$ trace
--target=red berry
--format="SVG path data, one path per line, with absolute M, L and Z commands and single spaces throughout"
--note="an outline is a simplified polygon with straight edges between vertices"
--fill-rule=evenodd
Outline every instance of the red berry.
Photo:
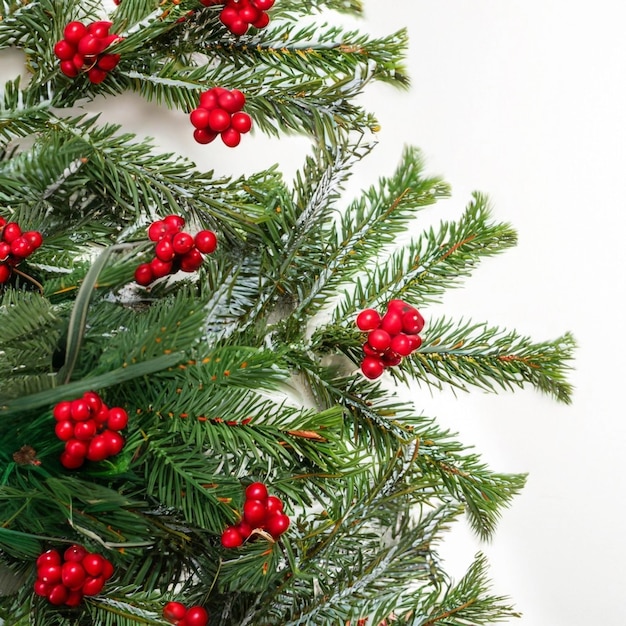
M 244 537 L 240 533 L 238 529 L 234 527 L 228 527 L 222 532 L 221 539 L 221 543 L 223 547 L 228 548 L 235 548 L 241 546 L 243 543 Z
M 365 356 L 361 364 L 361 370 L 364 375 L 369 379 L 375 379 L 381 376 L 384 370 L 384 365 L 382 361 L 379 357 L 369 356 Z
M 135 280 L 139 285 L 146 286 L 150 284 L 155 278 L 152 271 L 151 265 L 148 263 L 143 263 L 138 266 L 135 270 L 134 275 Z
M 85 571 L 89 576 L 93 577 L 97 577 L 103 574 L 104 569 L 104 565 L 105 559 L 100 554 L 94 553 L 89 553 L 85 555 L 82 561 L 82 565 Z
M 87 400 L 83 398 L 79 398 L 71 401 L 71 417 L 76 421 L 85 421 L 92 416 L 92 411 L 90 405 Z
M 227 93 L 230 97 L 226 98 L 227 102 L 227 106 L 222 104 L 221 95 L 219 99 L 220 106 L 229 112 L 234 113 L 241 110 L 245 104 L 246 100 L 245 95 L 239 89 L 234 89 Z
M 241 7 L 239 11 L 239 18 L 248 23 L 251 23 L 259 19 L 261 15 L 261 11 L 251 4 L 246 5 Z
M 8 265 L 1 263 L 0 264 L 0 284 L 5 283 L 9 278 L 11 274 L 11 269 Z
M 275 0 L 250 0 L 251 3 L 259 9 L 265 11 L 269 10 L 274 4 Z
M 80 563 L 88 553 L 86 549 L 82 545 L 74 544 L 65 550 L 63 557 L 65 561 L 69 561 L 73 562 Z
M 186 607 L 182 603 L 176 602 L 171 601 L 166 604 L 163 609 L 163 617 L 167 620 L 173 623 L 184 618 L 187 611 Z
M 249 538 L 253 530 L 252 526 L 242 519 L 235 527 L 244 539 Z
M 107 76 L 107 72 L 100 68 L 96 66 L 89 69 L 87 73 L 88 79 L 93 84 L 98 84 L 104 81 Z
M 72 455 L 66 451 L 63 451 L 60 456 L 60 463 L 67 469 L 78 469 L 83 465 L 84 461 L 84 457 L 80 456 L 76 456 Z
M 197 129 L 204 129 L 208 127 L 209 123 L 209 111 L 205 108 L 200 107 L 193 110 L 190 114 L 190 120 L 192 125 Z
M 59 66 L 62 73 L 66 76 L 70 78 L 75 78 L 78 74 L 78 70 L 72 60 L 68 60 L 66 61 L 62 61 Z
M 278 497 L 274 496 L 268 496 L 266 503 L 266 507 L 268 518 L 275 514 L 283 512 L 283 503 Z
M 267 488 L 263 483 L 259 482 L 256 482 L 249 484 L 245 491 L 245 497 L 249 500 L 256 500 L 263 501 L 267 499 L 269 494 Z
M 270 20 L 270 19 L 268 14 L 263 12 L 256 21 L 255 20 L 252 24 L 255 28 L 260 29 L 264 28 L 269 24 Z
M 103 71 L 108 72 L 114 69 L 117 65 L 120 59 L 120 54 L 104 54 L 100 56 L 97 62 L 97 67 Z
M 100 409 L 93 418 L 100 429 L 108 420 L 109 408 L 103 403 Z
M 6 219 L 0 215 L 0 230 L 6 223 Z
M 382 318 L 380 327 L 387 332 L 392 336 L 396 335 L 401 332 L 403 328 L 402 323 L 403 317 L 401 313 L 397 311 L 391 311 L 387 312 Z
M 54 406 L 52 414 L 54 418 L 58 421 L 63 421 L 71 419 L 71 401 L 61 401 Z
M 87 453 L 88 448 L 88 444 L 84 441 L 74 438 L 67 441 L 65 445 L 65 450 L 70 456 L 79 458 L 84 459 Z
M 229 128 L 221 133 L 221 138 L 224 144 L 229 147 L 236 147 L 240 143 L 241 137 L 240 132 L 233 128 Z
M 78 53 L 86 57 L 89 56 L 94 56 L 102 52 L 104 48 L 101 40 L 93 35 L 87 34 L 82 37 L 78 43 L 77 48 Z
M 250 117 L 247 113 L 243 112 L 237 112 L 232 115 L 231 122 L 231 127 L 238 132 L 242 134 L 249 132 L 252 126 L 252 121 Z
M 378 312 L 373 309 L 365 309 L 359 313 L 356 319 L 356 324 L 358 328 L 362 331 L 370 331 L 378 328 L 381 322 L 381 318 Z
M 88 441 L 94 437 L 97 431 L 97 425 L 95 419 L 89 419 L 89 420 L 78 422 L 73 429 L 73 435 L 76 439 L 84 441 Z
M 163 220 L 157 220 L 151 224 L 148 228 L 147 234 L 149 239 L 156 242 L 168 234 L 168 229 L 166 225 Z
M 390 347 L 391 340 L 391 336 L 388 332 L 384 330 L 379 328 L 371 331 L 368 336 L 367 342 L 373 349 L 378 351 L 383 352 Z
M 168 233 L 173 234 L 181 231 L 185 224 L 185 219 L 181 216 L 175 214 L 171 214 L 164 217 L 163 221 L 168 230 Z
M 227 4 L 220 13 L 219 19 L 225 26 L 230 27 L 230 25 L 239 19 L 239 12 L 236 6 L 229 5 Z
M 10 244 L 17 239 L 22 236 L 22 232 L 20 226 L 15 222 L 7 222 L 2 231 L 2 238 L 6 243 Z
M 81 588 L 86 578 L 86 573 L 81 563 L 68 561 L 62 565 L 62 582 L 69 590 L 76 590 Z
M 238 18 L 233 20 L 227 25 L 229 29 L 234 35 L 238 36 L 242 36 L 247 32 L 248 28 L 248 23 L 238 17 Z
M 54 53 L 57 58 L 62 61 L 67 61 L 72 59 L 76 51 L 75 47 L 71 43 L 64 39 L 57 42 L 54 47 Z
M 221 108 L 213 108 L 208 115 L 208 128 L 213 131 L 219 133 L 227 129 L 230 125 L 231 116 L 228 112 Z
M 407 336 L 410 342 L 411 346 L 411 352 L 415 351 L 416 350 L 420 347 L 422 343 L 422 339 L 419 335 L 415 335 L 409 334 Z
M 381 355 L 381 351 L 373 349 L 367 342 L 363 345 L 363 351 L 366 356 L 371 356 L 379 358 Z
M 408 356 L 412 351 L 412 344 L 407 335 L 403 333 L 400 333 L 391 339 L 390 349 L 394 352 L 401 356 Z
M 123 448 L 125 441 L 124 437 L 116 431 L 110 430 L 104 430 L 101 435 L 105 439 L 108 451 L 107 456 L 114 456 L 120 453 Z
M 51 588 L 50 585 L 38 579 L 34 583 L 33 589 L 36 595 L 44 597 L 47 597 Z
M 98 394 L 92 391 L 88 391 L 83 394 L 83 398 L 89 406 L 92 414 L 97 414 L 101 409 L 103 405 L 102 401 Z
M 112 430 L 117 431 L 124 429 L 127 425 L 128 421 L 128 415 L 126 411 L 121 407 L 113 407 L 108 411 L 108 415 L 107 424 L 108 428 Z
M 37 249 L 41 246 L 43 242 L 43 238 L 41 234 L 37 231 L 28 231 L 23 233 L 23 235 L 32 247 L 33 249 Z
M 19 259 L 25 258 L 31 254 L 33 250 L 32 247 L 26 239 L 22 236 L 20 236 L 11 243 L 11 253 Z
M 267 513 L 266 509 L 266 505 L 264 501 L 253 499 L 249 499 L 244 503 L 243 510 L 243 514 L 244 520 L 254 528 L 262 527 L 265 522 Z
M 57 422 L 55 426 L 55 433 L 58 438 L 62 441 L 67 441 L 74 436 L 74 422 L 70 420 L 66 420 Z
M 85 57 L 78 53 L 73 56 L 72 62 L 76 70 L 81 70 L 85 64 Z
M 191 606 L 187 611 L 184 617 L 187 626 L 205 626 L 208 624 L 209 616 L 208 612 L 204 608 L 200 606 Z
M 283 513 L 276 513 L 268 518 L 266 524 L 266 528 L 269 533 L 276 539 L 287 530 L 290 524 L 290 518 Z
M 164 238 L 156 243 L 155 248 L 155 254 L 158 259 L 164 262 L 169 262 L 173 260 L 175 256 L 175 252 L 173 247 L 172 240 Z
M 194 246 L 194 238 L 189 234 L 185 232 L 181 232 L 173 236 L 172 242 L 172 246 L 175 253 L 179 255 L 183 255 L 189 252 Z
M 87 29 L 83 23 L 76 21 L 74 21 L 67 24 L 64 30 L 63 35 L 65 40 L 72 44 L 77 45 L 82 38 L 87 34 Z
M 425 321 L 422 315 L 415 309 L 404 312 L 402 316 L 402 321 L 403 331 L 408 334 L 418 334 L 424 327 Z
M 89 461 L 98 462 L 110 457 L 110 448 L 108 439 L 102 433 L 97 435 L 89 442 L 86 457 Z
M 207 109 L 207 112 L 212 109 L 216 107 L 218 103 L 218 96 L 215 92 L 213 88 L 200 94 L 199 101 L 199 106 L 204 109 Z
M 202 144 L 206 144 L 210 143 L 217 137 L 217 133 L 204 129 L 196 129 L 193 134 L 193 136 L 196 142 Z
M 3 241 L 0 241 L 0 262 L 5 261 L 11 252 L 11 245 Z
M 38 579 L 45 583 L 52 585 L 61 582 L 62 576 L 62 564 L 45 564 L 37 568 L 37 573 Z
M 181 257 L 180 265 L 180 269 L 185 272 L 193 272 L 197 270 L 202 264 L 203 260 L 202 254 L 195 248 L 194 248 Z
M 154 278 L 161 278 L 169 274 L 172 270 L 173 266 L 172 262 L 165 262 L 155 257 L 150 263 L 150 267 Z
M 62 561 L 60 553 L 56 550 L 52 549 L 43 553 L 37 558 L 36 563 L 37 568 L 38 568 L 44 565 L 61 565 Z
M 96 577 L 87 577 L 82 587 L 82 591 L 85 596 L 90 596 L 97 595 L 101 591 L 105 584 L 105 580 L 103 576 L 98 576 Z
M 50 590 L 47 597 L 49 602 L 54 605 L 60 605 L 64 604 L 67 600 L 69 595 L 69 590 L 62 584 L 60 583 L 53 586 Z
M 102 575 L 105 580 L 105 581 L 112 577 L 114 572 L 114 568 L 112 564 L 108 559 L 104 558 L 103 574 Z
M 113 23 L 109 21 L 95 21 L 87 26 L 87 30 L 89 34 L 91 34 L 97 38 L 104 38 L 109 34 L 109 30 Z
M 196 247 L 200 252 L 205 254 L 214 252 L 217 246 L 217 238 L 214 232 L 207 230 L 201 230 L 195 235 L 194 242 Z

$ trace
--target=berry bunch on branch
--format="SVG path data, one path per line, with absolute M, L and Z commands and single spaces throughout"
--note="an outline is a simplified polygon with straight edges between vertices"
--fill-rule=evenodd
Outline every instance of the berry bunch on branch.
M 568 333 L 547 342 L 448 312 L 440 317 L 431 306 L 486 261 L 516 244 L 516 231 L 493 218 L 486 198 L 477 193 L 460 214 L 420 234 L 415 225 L 424 208 L 449 196 L 448 184 L 426 172 L 419 149 L 406 147 L 395 169 L 349 200 L 341 193 L 355 165 L 372 151 L 378 121 L 361 96 L 375 80 L 406 88 L 406 30 L 376 38 L 330 22 L 338 11 L 357 19 L 364 9 L 358 0 L 181 2 L 33 0 L 1 4 L 0 49 L 20 49 L 26 62 L 1 87 L 0 120 L 0 621 L 12 626 L 169 625 L 234 626 L 325 624 L 436 624 L 446 618 L 480 626 L 516 616 L 510 602 L 490 593 L 486 560 L 478 555 L 456 585 L 434 550 L 454 522 L 464 517 L 481 540 L 493 537 L 499 516 L 524 485 L 525 476 L 490 469 L 475 452 L 423 414 L 415 388 L 494 391 L 533 387 L 565 403 L 571 400 L 567 372 L 575 343 Z M 247 175 L 227 175 L 216 144 L 203 151 L 202 165 L 183 154 L 218 137 L 232 147 L 248 132 L 280 137 L 298 132 L 309 139 L 308 154 L 292 156 L 297 174 L 287 181 L 278 163 Z M 180 139 L 168 149 L 126 127 L 120 96 L 127 94 L 150 104 L 150 116 L 165 114 L 161 126 L 181 122 Z M 310 20 L 323 9 L 325 23 Z

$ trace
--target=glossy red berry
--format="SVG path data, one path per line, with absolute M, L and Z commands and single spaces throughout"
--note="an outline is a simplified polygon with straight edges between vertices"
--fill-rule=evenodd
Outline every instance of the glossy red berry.
M 243 510 L 243 514 L 244 520 L 254 528 L 262 527 L 265 522 L 267 513 L 266 510 L 266 505 L 264 501 L 253 499 L 249 499 L 244 503 Z
M 218 96 L 213 88 L 200 94 L 199 105 L 203 109 L 210 110 L 214 108 L 218 105 Z
M 267 499 L 269 495 L 267 488 L 263 483 L 259 482 L 254 482 L 247 486 L 245 491 L 245 495 L 246 499 L 251 500 L 256 500 L 263 501 Z
M 209 123 L 209 111 L 205 108 L 199 107 L 190 112 L 190 120 L 192 125 L 197 129 L 204 129 L 208 127 Z
M 402 356 L 391 350 L 387 350 L 381 357 L 381 359 L 385 367 L 391 367 L 400 364 L 402 360 Z
M 364 375 L 369 379 L 375 379 L 381 376 L 384 370 L 384 365 L 382 361 L 379 357 L 369 356 L 365 356 L 361 364 L 361 370 Z
M 243 112 L 237 112 L 232 115 L 231 122 L 231 127 L 238 132 L 242 134 L 249 132 L 252 126 L 252 121 L 250 117 L 247 113 Z
M 106 581 L 102 575 L 97 577 L 87 577 L 82 587 L 83 594 L 86 596 L 91 596 L 99 594 L 102 590 Z
M 73 438 L 66 442 L 65 447 L 65 452 L 72 457 L 83 460 L 86 456 L 88 449 L 88 444 L 84 441 Z
M 104 54 L 99 57 L 97 63 L 97 67 L 101 70 L 108 72 L 112 70 L 116 67 L 119 62 L 120 58 L 121 58 L 119 54 Z
M 85 441 L 91 440 L 95 435 L 97 431 L 97 427 L 96 423 L 94 419 L 90 419 L 88 420 L 76 423 L 73 430 L 73 435 L 76 439 L 80 440 Z
M 274 496 L 268 496 L 266 503 L 266 507 L 268 518 L 277 513 L 283 512 L 283 503 L 278 497 Z
M 89 461 L 98 462 L 107 458 L 110 454 L 109 440 L 102 434 L 98 434 L 89 442 L 86 457 Z
M 172 246 L 175 254 L 179 255 L 183 255 L 189 252 L 194 246 L 194 239 L 189 233 L 183 232 L 175 234 L 172 240 Z
M 128 423 L 128 413 L 121 407 L 111 407 L 108 412 L 107 425 L 109 429 L 117 431 L 124 429 Z
M 82 546 L 77 544 L 73 544 L 64 551 L 63 557 L 65 561 L 68 561 L 80 563 L 87 554 L 87 550 Z
M 101 409 L 103 405 L 102 401 L 98 394 L 92 391 L 88 391 L 83 394 L 83 398 L 89 406 L 92 414 L 97 414 Z
M 67 561 L 62 565 L 62 582 L 69 590 L 76 590 L 82 587 L 87 575 L 81 563 L 77 562 Z
M 104 49 L 102 40 L 88 33 L 80 39 L 77 45 L 77 49 L 78 53 L 86 57 L 94 56 L 100 53 Z
M 64 39 L 57 42 L 54 47 L 54 53 L 57 58 L 62 61 L 67 61 L 72 59 L 76 51 L 76 47 L 68 41 Z
M 394 336 L 403 331 L 403 324 L 402 326 L 403 317 L 401 313 L 397 311 L 391 311 L 387 312 L 382 318 L 380 327 L 391 335 Z
M 155 257 L 150 263 L 150 267 L 154 278 L 161 278 L 171 273 L 173 266 L 172 262 L 166 262 L 161 260 Z
M 201 230 L 195 235 L 194 242 L 196 247 L 200 252 L 205 254 L 214 252 L 217 246 L 217 238 L 214 232 L 207 230 Z
M 75 426 L 73 421 L 68 420 L 57 422 L 55 426 L 55 433 L 58 438 L 62 441 L 67 441 L 74 436 L 74 432 Z
M 276 539 L 288 529 L 290 524 L 290 518 L 283 513 L 276 513 L 267 519 L 266 526 L 267 531 Z
M 223 547 L 228 548 L 235 548 L 240 546 L 243 544 L 244 538 L 240 533 L 238 529 L 234 527 L 228 527 L 222 532 L 221 539 L 221 543 Z
M 11 268 L 7 265 L 3 263 L 0 263 L 0 284 L 2 284 L 6 282 L 10 277 L 11 273 Z
M 181 257 L 180 264 L 180 269 L 184 272 L 193 272 L 197 270 L 202 265 L 203 259 L 202 254 L 195 248 L 194 248 Z
M 212 142 L 217 137 L 218 133 L 205 129 L 196 129 L 193 134 L 194 140 L 198 143 L 203 144 L 207 144 Z
M 7 243 L 11 244 L 15 240 L 22 236 L 22 231 L 19 225 L 15 222 L 7 222 L 2 231 L 2 239 Z
M 256 6 L 259 10 L 265 11 L 269 10 L 274 4 L 275 0 L 250 0 L 250 2 Z
M 403 313 L 413 308 L 401 299 L 391 299 L 387 305 L 388 311 L 398 311 Z
M 187 626 L 205 626 L 208 624 L 209 616 L 208 612 L 204 608 L 200 606 L 191 606 L 187 611 L 184 617 Z
M 60 62 L 59 66 L 62 73 L 69 78 L 75 78 L 78 74 L 78 70 L 74 64 L 73 60 L 65 60 Z
M 105 440 L 107 448 L 107 457 L 116 455 L 120 453 L 123 448 L 125 441 L 124 437 L 116 431 L 110 430 L 104 430 L 101 435 Z
M 150 225 L 147 230 L 148 238 L 152 241 L 157 242 L 163 237 L 167 235 L 168 231 L 167 225 L 161 220 L 157 220 Z
M 416 334 L 422 331 L 425 325 L 425 321 L 422 315 L 417 310 L 413 309 L 405 312 L 402 316 L 402 324 L 404 332 L 410 334 Z
M 175 253 L 172 242 L 169 238 L 163 238 L 156 243 L 154 251 L 157 258 L 162 261 L 167 263 L 173 260 L 175 256 Z
M 104 568 L 105 559 L 99 554 L 93 553 L 86 554 L 81 563 L 87 575 L 93 577 L 97 577 L 103 574 Z
M 208 115 L 208 128 L 213 131 L 220 133 L 226 130 L 230 126 L 231 116 L 228 112 L 221 108 L 213 108 Z
M 23 233 L 23 237 L 27 240 L 33 249 L 34 250 L 40 247 L 43 242 L 43 238 L 40 232 L 36 231 L 27 231 Z
M 95 37 L 100 39 L 105 38 L 109 34 L 109 30 L 113 23 L 109 21 L 95 21 L 87 26 L 87 32 Z
M 170 214 L 163 218 L 163 222 L 166 227 L 168 232 L 173 235 L 174 234 L 181 231 L 185 224 L 185 220 L 182 216 L 174 214 Z
M 65 602 L 65 606 L 76 607 L 81 603 L 83 599 L 83 595 L 82 588 L 78 590 L 70 590 L 68 596 L 67 600 Z
M 64 39 L 73 44 L 77 45 L 82 38 L 87 34 L 87 28 L 82 22 L 74 21 L 67 24 L 65 28 L 63 33 Z
M 47 598 L 50 603 L 54 605 L 60 605 L 65 604 L 68 598 L 69 594 L 69 589 L 60 583 L 53 586 L 50 590 L 48 594 Z
M 172 601 L 164 605 L 163 611 L 163 617 L 167 620 L 174 623 L 184 618 L 187 611 L 186 607 L 181 603 Z
M 234 89 L 232 90 L 221 93 L 218 97 L 219 106 L 230 113 L 241 111 L 246 101 L 245 95 L 240 90 Z
M 230 127 L 221 133 L 221 137 L 222 141 L 226 146 L 231 147 L 235 147 L 240 144 L 241 138 L 241 133 L 234 128 Z
M 71 401 L 61 401 L 54 406 L 53 411 L 53 417 L 58 421 L 63 421 L 67 420 L 71 418 Z
M 378 328 L 381 322 L 381 318 L 378 312 L 373 309 L 365 309 L 359 313 L 356 319 L 356 325 L 360 330 L 365 332 L 373 330 Z
M 67 469 L 78 469 L 83 465 L 84 461 L 84 457 L 71 455 L 67 451 L 63 451 L 60 456 L 60 463 Z
M 89 69 L 87 74 L 89 81 L 93 84 L 98 84 L 104 81 L 107 76 L 107 72 L 99 67 L 96 66 Z
M 33 249 L 27 239 L 22 236 L 14 240 L 11 244 L 11 254 L 19 259 L 24 259 L 32 253 Z
M 150 263 L 143 263 L 138 266 L 135 270 L 134 275 L 135 280 L 139 285 L 146 286 L 150 284 L 155 278 Z
M 390 334 L 386 331 L 380 328 L 371 331 L 368 336 L 367 342 L 373 349 L 378 351 L 383 352 L 389 348 L 391 342 L 391 338 Z
M 83 398 L 77 398 L 71 402 L 71 416 L 73 420 L 78 421 L 84 421 L 88 419 L 92 416 L 92 411 L 90 406 L 88 402 Z
M 255 20 L 252 24 L 255 28 L 260 29 L 264 28 L 269 24 L 270 20 L 269 16 L 267 13 L 263 12 L 256 21 Z
M 37 571 L 38 579 L 45 583 L 52 585 L 61 582 L 62 578 L 62 564 L 44 564 L 39 567 Z
M 405 333 L 399 333 L 391 339 L 390 347 L 392 351 L 403 357 L 410 355 L 412 351 L 412 342 Z
M 57 550 L 51 549 L 43 553 L 37 558 L 36 563 L 37 569 L 45 565 L 61 565 L 62 563 L 61 555 Z
M 43 597 L 47 597 L 50 591 L 51 587 L 48 583 L 46 583 L 39 579 L 37 579 L 34 583 L 33 589 L 36 595 Z

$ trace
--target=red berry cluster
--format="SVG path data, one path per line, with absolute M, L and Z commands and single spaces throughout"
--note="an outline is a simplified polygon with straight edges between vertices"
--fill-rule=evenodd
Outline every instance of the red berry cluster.
M 246 498 L 243 508 L 243 519 L 237 524 L 226 528 L 223 532 L 221 538 L 222 545 L 227 548 L 235 548 L 241 546 L 250 536 L 255 529 L 267 531 L 275 540 L 287 530 L 290 524 L 290 519 L 283 511 L 283 504 L 278 497 L 269 495 L 266 487 L 263 483 L 255 482 L 247 487 L 245 493 Z
M 0 284 L 4 283 L 10 278 L 12 267 L 17 265 L 41 245 L 43 240 L 42 235 L 37 231 L 29 231 L 23 232 L 17 222 L 7 222 L 4 218 L 0 216 Z
M 119 431 L 125 428 L 128 422 L 128 414 L 122 407 L 107 407 L 95 392 L 89 391 L 84 393 L 82 397 L 69 401 L 62 401 L 54 406 L 53 415 L 57 423 L 55 427 L 55 433 L 60 440 L 65 441 L 65 448 L 60 458 L 61 464 L 68 469 L 76 469 L 82 466 L 85 460 L 99 462 L 122 451 L 125 441 Z
M 167 603 L 164 607 L 163 611 L 163 615 L 166 620 L 178 626 L 206 626 L 209 621 L 209 614 L 201 605 L 195 605 L 187 608 L 181 603 L 172 601 Z
M 76 77 L 80 71 L 85 71 L 91 83 L 97 84 L 105 80 L 107 74 L 117 66 L 120 58 L 120 54 L 112 54 L 103 52 L 113 43 L 121 39 L 119 35 L 108 32 L 113 22 L 107 21 L 96 21 L 86 25 L 78 21 L 72 21 L 66 25 L 62 39 L 54 45 L 54 54 L 60 61 L 60 69 L 62 73 L 71 78 Z
M 389 301 L 387 312 L 381 317 L 379 313 L 373 309 L 365 309 L 356 317 L 356 324 L 360 330 L 368 333 L 367 340 L 363 346 L 365 356 L 361 364 L 361 370 L 368 379 L 375 379 L 382 375 L 385 367 L 398 365 L 404 357 L 408 356 L 422 344 L 421 338 L 418 334 L 424 326 L 424 319 L 417 309 L 401 300 L 397 299 Z
M 218 4 L 225 4 L 220 14 L 220 21 L 235 35 L 240 36 L 245 34 L 250 25 L 258 29 L 265 28 L 269 23 L 270 19 L 266 12 L 273 6 L 275 0 L 199 0 L 205 6 L 210 6 Z
M 242 110 L 246 100 L 244 94 L 236 89 L 230 90 L 216 86 L 200 94 L 199 106 L 190 113 L 190 120 L 195 129 L 193 136 L 196 141 L 201 144 L 211 143 L 219 133 L 224 144 L 229 147 L 236 147 L 240 142 L 242 134 L 246 133 L 251 129 L 252 123 L 250 116 Z
M 114 568 L 110 561 L 100 554 L 88 552 L 82 545 L 71 545 L 62 555 L 56 550 L 49 550 L 41 554 L 36 561 L 37 571 L 37 578 L 34 584 L 34 590 L 37 595 L 47 598 L 50 603 L 57 605 L 77 606 L 82 600 L 84 596 L 92 596 L 100 593 L 105 583 L 114 574 Z
M 175 273 L 179 270 L 186 272 L 194 272 L 200 267 L 204 259 L 203 254 L 208 254 L 214 252 L 217 246 L 217 238 L 211 230 L 201 230 L 194 236 L 182 230 L 185 223 L 184 217 L 176 215 L 168 215 L 164 219 L 153 222 L 148 229 L 148 238 L 155 243 L 155 256 L 150 263 L 140 264 L 135 271 L 135 279 L 138 284 L 146 286 L 157 279 Z

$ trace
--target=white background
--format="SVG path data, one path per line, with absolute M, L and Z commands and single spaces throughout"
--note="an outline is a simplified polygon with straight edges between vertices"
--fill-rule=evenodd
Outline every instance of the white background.
M 450 292 L 437 312 L 514 329 L 541 342 L 572 330 L 579 344 L 571 380 L 576 388 L 571 406 L 563 406 L 531 389 L 497 395 L 474 392 L 456 397 L 417 388 L 406 392 L 431 414 L 477 449 L 496 472 L 530 472 L 527 488 L 505 513 L 492 544 L 480 544 L 462 524 L 451 534 L 442 550 L 455 577 L 460 577 L 478 549 L 488 553 L 495 592 L 510 595 L 524 618 L 513 622 L 525 626 L 626 626 L 626 541 L 624 537 L 625 458 L 626 429 L 623 405 L 624 364 L 624 247 L 626 184 L 626 46 L 624 35 L 626 12 L 617 0 L 442 0 L 430 3 L 424 0 L 365 0 L 365 17 L 356 24 L 361 30 L 380 36 L 407 25 L 411 39 L 408 68 L 414 84 L 406 94 L 383 85 L 369 87 L 361 100 L 382 122 L 376 150 L 355 170 L 352 185 L 360 188 L 394 169 L 404 143 L 422 147 L 430 174 L 441 174 L 452 184 L 453 198 L 430 209 L 428 221 L 457 218 L 475 189 L 490 195 L 496 220 L 512 223 L 520 235 L 517 248 L 485 262 L 463 288 Z M 90 107 L 105 110 L 104 120 L 121 122 L 130 130 L 155 137 L 164 149 L 175 150 L 193 159 L 200 168 L 227 174 L 250 173 L 278 161 L 289 179 L 306 154 L 308 142 L 301 138 L 266 139 L 247 135 L 234 151 L 217 142 L 203 147 L 193 142 L 186 115 L 143 104 L 137 97 L 127 96 Z M 0 56 L 1 74 L 10 73 L 11 56 Z

